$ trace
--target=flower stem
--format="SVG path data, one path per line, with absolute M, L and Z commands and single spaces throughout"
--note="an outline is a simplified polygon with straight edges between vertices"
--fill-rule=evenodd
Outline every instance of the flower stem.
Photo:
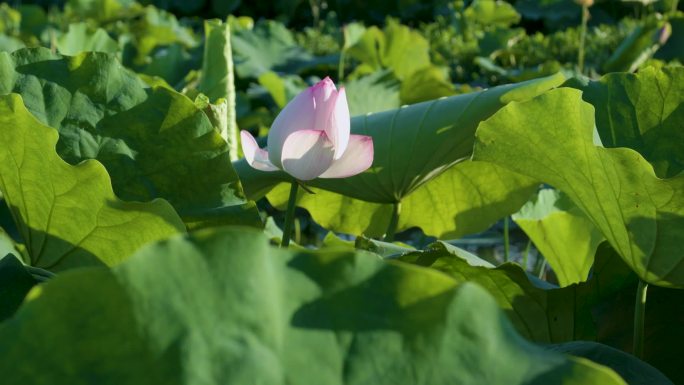
M 539 259 L 537 260 L 542 262 L 538 262 L 537 267 L 535 270 L 535 275 L 540 279 L 544 279 L 544 277 L 546 270 L 547 263 L 546 259 L 544 259 L 539 253 Z
M 281 247 L 288 247 L 290 241 L 294 219 L 294 215 L 295 211 L 297 194 L 299 185 L 296 181 L 291 182 L 291 186 L 286 214 L 281 244 Z
M 524 250 L 522 262 L 523 269 L 526 271 L 528 271 L 528 266 L 527 268 L 528 263 L 529 253 L 532 242 L 531 239 L 529 239 L 526 246 Z
M 636 294 L 634 317 L 633 353 L 638 359 L 643 359 L 644 343 L 644 327 L 646 302 L 648 285 L 647 283 L 640 279 L 637 289 Z
M 578 68 L 580 73 L 583 73 L 584 66 L 585 50 L 585 43 L 586 39 L 587 27 L 589 16 L 589 8 L 587 5 L 583 5 L 582 8 L 581 29 L 580 32 L 580 42 L 578 56 Z
M 346 48 L 343 48 L 340 53 L 340 55 L 338 65 L 338 76 L 337 80 L 338 82 L 342 82 L 344 78 L 345 64 L 345 56 Z
M 504 262 L 509 262 L 510 258 L 510 250 L 509 229 L 509 218 L 507 215 L 504 219 Z
M 392 215 L 383 241 L 393 242 L 398 225 L 399 216 L 401 211 L 401 202 L 394 202 L 393 205 Z

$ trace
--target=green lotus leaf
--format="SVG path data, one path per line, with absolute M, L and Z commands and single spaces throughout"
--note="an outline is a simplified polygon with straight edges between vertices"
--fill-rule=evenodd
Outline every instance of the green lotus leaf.
M 61 36 L 57 41 L 56 45 L 59 52 L 65 55 L 75 55 L 82 52 L 88 51 L 92 51 L 112 53 L 116 53 L 119 49 L 118 43 L 109 36 L 105 30 L 98 28 L 93 32 L 89 30 L 85 22 L 70 24 L 68 32 Z
M 430 56 L 429 43 L 419 32 L 401 24 L 393 19 L 388 19 L 384 31 L 374 26 L 367 28 L 363 35 L 352 46 L 347 49 L 347 54 L 362 63 L 356 70 L 357 73 L 365 73 L 377 71 L 384 69 L 390 69 L 398 79 L 403 80 L 408 78 L 417 70 L 430 65 Z
M 270 248 L 264 235 L 236 228 L 200 232 L 148 246 L 124 263 L 111 270 L 99 268 L 79 269 L 59 276 L 29 293 L 26 301 L 13 318 L 0 325 L 0 366 L 5 384 L 128 384 L 141 383 L 188 384 L 204 383 L 327 384 L 387 384 L 410 383 L 451 384 L 533 384 L 546 383 L 613 385 L 626 384 L 611 370 L 584 359 L 553 353 L 520 338 L 487 291 L 471 283 L 460 285 L 445 274 L 405 264 L 387 263 L 369 253 L 348 251 L 292 251 Z M 40 356 L 40 370 L 36 370 L 35 358 Z
M 464 16 L 468 19 L 469 22 L 475 22 L 487 26 L 491 26 L 508 27 L 519 22 L 521 18 L 520 14 L 516 10 L 512 5 L 506 2 L 502 2 L 493 0 L 474 0 L 464 12 Z
M 651 163 L 659 177 L 672 177 L 684 170 L 684 132 L 681 128 L 681 123 L 684 119 L 684 67 L 668 67 L 660 69 L 648 67 L 636 74 L 616 73 L 606 75 L 597 81 L 593 81 L 582 87 L 584 100 L 592 104 L 596 111 L 596 125 L 605 147 L 628 147 L 637 151 Z
M 207 114 L 213 122 L 217 121 L 221 123 L 213 125 L 219 128 L 222 136 L 228 144 L 231 161 L 238 159 L 239 146 L 238 139 L 238 129 L 236 119 L 236 94 L 234 76 L 234 69 L 230 36 L 230 25 L 215 19 L 204 22 L 205 40 L 201 74 L 198 86 L 198 90 L 206 95 L 216 106 L 209 104 Z
M 235 89 L 233 77 L 233 65 L 229 24 L 223 22 L 217 19 L 213 19 L 204 21 L 205 38 L 203 59 L 202 62 L 202 74 L 198 86 L 198 90 L 208 96 L 210 100 L 214 101 L 220 98 L 225 98 L 232 93 L 234 98 Z
M 483 162 L 463 161 L 451 167 L 428 183 L 421 186 L 402 200 L 397 232 L 413 227 L 419 227 L 427 234 L 445 239 L 457 238 L 485 230 L 502 217 L 513 213 L 525 203 L 537 188 L 538 184 L 533 179 L 509 172 L 501 167 Z M 368 202 L 320 189 L 313 188 L 314 195 L 300 190 L 297 197 L 297 205 L 308 210 L 316 222 L 328 229 L 349 234 L 361 234 L 371 237 L 381 237 L 388 228 L 393 209 L 391 204 L 384 204 Z M 266 195 L 270 203 L 282 211 L 286 208 L 289 195 L 289 184 L 280 184 Z
M 456 92 L 455 88 L 448 76 L 448 72 L 443 68 L 432 65 L 422 68 L 416 71 L 409 77 L 402 82 L 400 95 L 402 104 L 412 104 L 454 95 Z
M 13 254 L 6 254 L 0 260 L 0 323 L 14 314 L 21 304 L 26 295 L 38 282 L 26 269 L 24 265 Z M 4 252 L 0 249 L 0 253 Z
M 144 201 L 160 197 L 168 200 L 183 217 L 213 216 L 217 212 L 232 211 L 242 213 L 242 224 L 260 226 L 255 210 L 243 210 L 252 205 L 245 200 L 237 175 L 231 165 L 227 144 L 204 113 L 189 99 L 183 95 L 163 87 L 150 90 L 135 74 L 123 68 L 113 56 L 102 53 L 86 53 L 71 57 L 56 55 L 45 49 L 23 49 L 10 54 L 0 53 L 0 94 L 17 93 L 21 95 L 28 110 L 43 123 L 58 129 L 60 135 L 57 150 L 60 156 L 69 163 L 76 164 L 87 159 L 96 159 L 102 163 L 110 174 L 115 193 L 122 199 Z
M 647 363 L 638 359 L 632 355 L 619 350 L 599 343 L 584 341 L 575 341 L 567 343 L 559 344 L 549 346 L 550 350 L 564 353 L 586 358 L 611 368 L 619 374 L 631 385 L 675 385 L 671 381 L 655 368 Z
M 400 99 L 400 82 L 387 70 L 382 70 L 349 81 L 344 84 L 349 105 L 350 113 L 354 116 L 384 111 L 398 108 L 401 106 Z
M 146 243 L 165 238 L 185 230 L 185 226 L 169 203 L 159 199 L 145 203 L 120 201 L 114 194 L 110 178 L 101 163 L 91 160 L 72 166 L 63 161 L 54 150 L 59 136 L 56 130 L 41 123 L 25 108 L 19 95 L 12 94 L 0 97 L 0 188 L 24 243 L 31 265 L 53 270 L 62 270 L 73 267 L 88 265 L 115 265 Z
M 566 196 L 556 190 L 550 189 L 544 189 L 539 192 L 535 199 L 525 204 L 518 213 L 514 214 L 512 218 L 528 236 L 555 272 L 561 287 L 576 283 L 586 281 L 594 260 L 594 256 L 599 245 L 605 239 L 601 233 L 584 214 L 581 210 L 574 205 Z
M 684 230 L 684 174 L 668 179 L 659 179 L 655 174 L 652 166 L 636 151 L 624 148 L 608 149 L 593 144 L 594 110 L 591 105 L 581 100 L 581 92 L 565 88 L 550 91 L 529 101 L 509 104 L 481 125 L 478 131 L 473 159 L 494 163 L 549 184 L 566 193 L 600 231 L 628 265 L 644 280 L 653 284 L 669 287 L 684 287 L 684 254 L 678 239 Z
M 634 72 L 650 58 L 654 55 L 657 50 L 664 44 L 667 38 L 663 39 L 663 29 L 669 30 L 671 34 L 671 27 L 667 21 L 653 17 L 637 25 L 631 33 L 624 39 L 611 56 L 603 65 L 603 72 Z
M 264 73 L 270 71 L 289 73 L 297 73 L 305 69 L 322 64 L 337 65 L 337 58 L 331 57 L 316 57 L 296 43 L 293 34 L 280 22 L 269 20 L 262 20 L 257 22 L 253 29 L 234 29 L 231 39 L 236 74 L 241 78 L 257 78 Z
M 442 242 L 438 242 L 429 246 L 427 250 L 405 253 L 397 258 L 403 261 L 429 267 L 444 272 L 459 282 L 474 282 L 486 289 L 493 297 L 501 308 L 505 310 L 516 330 L 526 338 L 541 343 L 554 343 L 565 342 L 594 335 L 592 320 L 588 308 L 584 307 L 583 298 L 576 298 L 575 288 L 553 289 L 538 287 L 517 264 L 507 263 L 495 268 L 485 261 L 463 250 Z
M 471 156 L 477 125 L 509 102 L 529 99 L 561 84 L 564 80 L 563 75 L 557 74 L 550 77 L 514 84 L 496 87 L 487 90 L 449 97 L 373 114 L 352 117 L 352 133 L 373 136 L 374 154 L 373 166 L 364 173 L 345 179 L 318 179 L 311 181 L 309 185 L 370 202 L 385 203 L 396 203 L 455 164 Z M 244 159 L 234 163 L 249 196 L 256 199 L 282 181 L 289 181 L 287 175 L 281 172 L 261 172 L 250 167 Z
M 562 74 L 550 77 L 427 102 L 374 114 L 354 117 L 352 121 L 352 133 L 372 136 L 375 148 L 374 163 L 370 170 L 354 177 L 342 179 L 319 179 L 312 181 L 308 185 L 340 194 L 345 197 L 321 193 L 310 196 L 300 196 L 300 205 L 309 209 L 316 221 L 335 231 L 376 236 L 384 234 L 391 217 L 391 203 L 402 202 L 399 230 L 414 226 L 422 227 L 426 233 L 446 237 L 455 237 L 486 229 L 494 221 L 517 210 L 534 191 L 534 180 L 485 164 L 471 164 L 462 162 L 471 155 L 475 129 L 478 123 L 488 117 L 508 102 L 528 99 L 560 84 L 563 80 Z M 257 199 L 282 181 L 288 181 L 288 176 L 281 172 L 266 173 L 251 168 L 244 159 L 234 163 L 249 196 Z M 268 196 L 272 203 L 280 207 L 287 198 L 286 187 L 280 186 Z M 438 204 L 439 210 L 425 205 Z M 464 164 L 460 168 L 453 166 L 460 162 Z

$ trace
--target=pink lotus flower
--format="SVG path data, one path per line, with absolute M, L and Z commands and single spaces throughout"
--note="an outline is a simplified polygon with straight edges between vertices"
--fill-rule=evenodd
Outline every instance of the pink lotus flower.
M 242 149 L 248 164 L 258 170 L 269 171 L 283 170 L 298 180 L 305 181 L 317 178 L 343 178 L 359 174 L 371 166 L 373 159 L 373 144 L 371 136 L 350 135 L 350 116 L 344 87 L 337 90 L 332 80 L 327 77 L 315 85 L 309 88 L 290 101 L 276 118 L 269 132 L 266 149 L 261 149 L 252 135 L 246 131 L 241 131 Z

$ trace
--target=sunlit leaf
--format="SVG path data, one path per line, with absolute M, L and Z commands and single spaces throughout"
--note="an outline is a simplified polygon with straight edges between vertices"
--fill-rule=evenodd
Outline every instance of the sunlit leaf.
M 161 200 L 144 203 L 120 201 L 114 194 L 109 177 L 103 165 L 93 159 L 72 167 L 61 159 L 54 150 L 58 137 L 57 131 L 38 122 L 24 106 L 20 97 L 14 94 L 0 97 L 0 186 L 5 200 L 10 209 L 27 251 L 31 265 L 56 270 L 87 265 L 116 265 L 146 243 L 165 238 L 185 230 L 183 223 L 168 202 Z
M 385 262 L 370 253 L 347 251 L 294 252 L 270 248 L 264 236 L 242 230 L 225 230 L 180 237 L 145 248 L 126 263 L 114 269 L 83 269 L 59 276 L 28 295 L 28 300 L 11 319 L 1 325 L 0 366 L 5 384 L 131 384 L 139 382 L 173 384 L 215 383 L 324 384 L 398 384 L 406 381 L 435 384 L 524 384 L 547 383 L 610 385 L 625 384 L 614 372 L 590 361 L 550 352 L 519 337 L 487 291 L 473 284 L 456 285 L 456 281 L 439 272 Z M 35 370 L 33 359 L 41 356 L 40 370 Z
M 594 111 L 591 105 L 582 101 L 580 92 L 572 89 L 559 89 L 550 91 L 529 101 L 509 104 L 481 125 L 477 132 L 474 159 L 492 162 L 552 185 L 567 194 L 601 232 L 629 266 L 646 282 L 669 287 L 684 287 L 684 253 L 678 240 L 684 229 L 684 174 L 668 179 L 657 178 L 651 165 L 636 151 L 624 148 L 608 149 L 593 144 Z

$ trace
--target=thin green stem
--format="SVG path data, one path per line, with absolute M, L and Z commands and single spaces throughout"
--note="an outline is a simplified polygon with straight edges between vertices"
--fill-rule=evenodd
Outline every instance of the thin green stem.
M 312 14 L 313 22 L 314 29 L 319 30 L 320 26 L 319 24 L 320 16 L 320 5 L 318 1 L 319 0 L 309 0 L 309 2 Z
M 338 76 L 337 78 L 338 82 L 342 82 L 344 78 L 345 62 L 345 49 L 343 48 L 340 53 L 340 56 L 338 64 Z
M 524 270 L 527 271 L 527 267 L 529 255 L 529 253 L 531 246 L 532 242 L 531 239 L 529 239 L 523 253 L 522 261 L 522 265 Z
M 674 0 L 672 3 L 671 12 L 672 14 L 676 13 L 678 8 L 678 4 L 679 0 Z
M 644 345 L 644 331 L 645 313 L 647 294 L 648 284 L 640 279 L 637 289 L 636 294 L 634 317 L 633 353 L 638 359 L 643 359 Z
M 385 241 L 390 242 L 394 241 L 395 234 L 398 226 L 399 217 L 401 210 L 401 202 L 394 202 L 393 205 L 392 215 L 384 238 Z
M 504 262 L 509 262 L 510 258 L 510 251 L 509 230 L 509 218 L 508 216 L 504 218 Z
M 536 276 L 541 279 L 544 277 L 546 269 L 547 262 L 540 254 L 540 258 L 542 258 L 542 261 L 540 265 L 539 269 L 536 273 Z
M 299 218 L 295 218 L 294 223 L 294 239 L 296 243 L 301 244 L 301 221 Z
M 297 194 L 299 185 L 296 181 L 291 182 L 291 186 L 285 220 L 282 239 L 281 243 L 281 247 L 288 247 L 292 233 L 296 203 Z
M 585 43 L 586 39 L 587 27 L 589 16 L 589 9 L 587 5 L 582 5 L 582 14 L 580 34 L 580 42 L 578 56 L 578 68 L 580 73 L 583 73 L 584 68 L 585 50 Z
M 236 94 L 234 68 L 234 64 L 232 54 L 232 50 L 230 28 L 226 28 L 226 45 L 225 52 L 227 68 L 226 100 L 227 104 L 226 116 L 227 122 L 227 130 L 226 134 L 229 147 L 229 154 L 231 162 L 239 159 L 238 153 L 239 147 L 239 137 L 240 135 L 237 123 L 236 100 Z

